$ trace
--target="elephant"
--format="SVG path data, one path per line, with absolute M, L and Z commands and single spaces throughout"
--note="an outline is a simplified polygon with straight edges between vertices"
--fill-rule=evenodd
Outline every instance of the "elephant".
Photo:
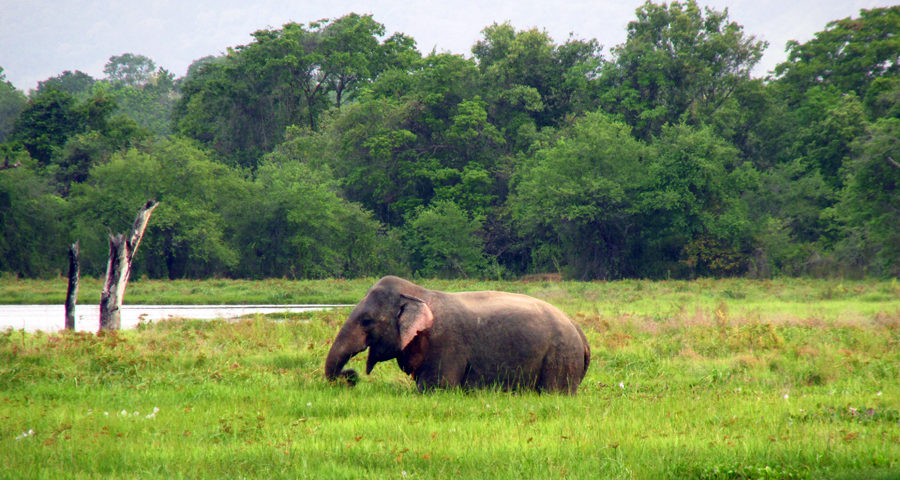
M 335 338 L 325 361 L 325 377 L 332 382 L 342 376 L 353 386 L 359 377 L 353 369 L 342 369 L 352 357 L 368 348 L 367 375 L 380 362 L 395 359 L 402 370 L 413 377 L 420 392 L 440 388 L 499 388 L 503 390 L 531 390 L 575 394 L 589 366 L 591 352 L 586 338 L 581 329 L 556 307 L 530 296 L 496 291 L 449 293 L 424 288 L 399 277 L 389 276 L 379 279 L 351 312 Z

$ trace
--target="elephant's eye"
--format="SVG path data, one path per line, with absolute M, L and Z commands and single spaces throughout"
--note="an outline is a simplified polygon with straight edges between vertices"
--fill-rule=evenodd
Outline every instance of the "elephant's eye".
M 367 327 L 372 325 L 375 322 L 372 318 L 367 316 L 363 316 L 362 318 L 361 316 L 360 322 L 363 327 Z

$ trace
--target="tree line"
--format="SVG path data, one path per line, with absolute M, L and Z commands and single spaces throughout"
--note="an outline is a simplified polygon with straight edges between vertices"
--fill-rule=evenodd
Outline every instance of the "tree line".
M 627 28 L 627 41 L 605 52 L 596 40 L 571 37 L 561 44 L 539 29 L 518 30 L 508 23 L 488 25 L 468 55 L 418 51 L 414 38 L 387 30 L 369 14 L 256 31 L 250 43 L 197 60 L 180 79 L 146 57 L 129 53 L 109 58 L 102 80 L 69 70 L 42 82 L 28 96 L 0 77 L 0 154 L 19 167 L 0 170 L 0 271 L 22 276 L 57 276 L 66 266 L 66 246 L 80 239 L 83 272 L 98 276 L 105 269 L 107 232 L 126 229 L 137 208 L 151 198 L 160 202 L 135 263 L 135 274 L 153 278 L 264 277 L 314 278 L 377 275 L 512 277 L 528 273 L 557 272 L 574 279 L 659 278 L 800 275 L 900 277 L 900 6 L 860 11 L 859 17 L 831 21 L 808 42 L 787 44 L 787 59 L 764 79 L 750 76 L 767 46 L 722 12 L 689 1 L 641 5 Z

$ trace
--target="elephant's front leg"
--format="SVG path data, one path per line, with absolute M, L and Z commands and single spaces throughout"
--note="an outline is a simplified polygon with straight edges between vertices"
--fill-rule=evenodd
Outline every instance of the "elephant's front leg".
M 463 385 L 467 368 L 465 362 L 459 362 L 445 360 L 432 363 L 425 362 L 413 375 L 419 391 L 425 391 L 432 390 L 436 388 L 457 388 Z

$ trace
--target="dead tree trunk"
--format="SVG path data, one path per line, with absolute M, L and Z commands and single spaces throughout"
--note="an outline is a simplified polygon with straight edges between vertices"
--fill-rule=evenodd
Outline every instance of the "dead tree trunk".
M 134 257 L 152 212 L 158 206 L 158 202 L 151 200 L 144 205 L 138 214 L 130 235 L 126 238 L 125 234 L 110 235 L 109 242 L 109 255 L 106 279 L 100 302 L 100 330 L 119 330 L 121 323 L 121 315 L 120 310 Z
M 70 246 L 69 255 L 69 266 L 68 285 L 65 308 L 66 313 L 65 330 L 75 330 L 75 312 L 77 301 L 78 284 L 80 275 L 80 268 L 78 256 L 79 254 L 79 242 L 77 241 Z

